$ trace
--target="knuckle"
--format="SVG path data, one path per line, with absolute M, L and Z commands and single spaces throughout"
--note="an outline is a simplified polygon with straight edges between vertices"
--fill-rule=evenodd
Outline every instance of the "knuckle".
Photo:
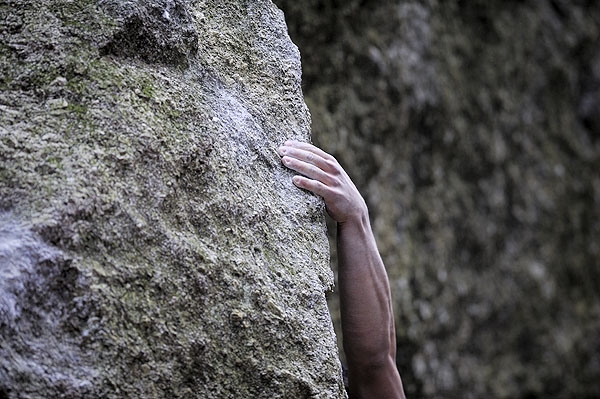
M 326 168 L 327 166 L 328 171 L 333 171 L 331 172 L 337 171 L 338 167 L 339 164 L 334 160 L 326 160 L 325 162 Z
M 339 163 L 336 161 L 330 161 L 328 167 L 330 168 L 331 172 L 337 176 L 343 175 L 342 174 L 342 172 L 343 170 Z
M 314 181 L 314 192 L 322 196 L 326 188 L 326 186 L 322 183 L 318 181 Z
M 319 176 L 321 172 L 321 169 L 320 169 L 316 166 L 311 165 L 310 170 L 314 176 Z
M 341 186 L 341 182 L 339 178 L 337 176 L 333 176 L 335 177 L 331 178 L 330 184 L 332 187 L 336 187 L 336 188 Z

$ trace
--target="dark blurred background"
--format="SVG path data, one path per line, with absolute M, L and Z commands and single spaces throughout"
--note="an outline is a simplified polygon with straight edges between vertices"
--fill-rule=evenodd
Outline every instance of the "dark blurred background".
M 482 1 L 410 1 L 274 0 L 285 13 L 291 36 L 300 49 L 303 62 L 303 90 L 313 118 L 313 138 L 316 144 L 335 155 L 355 181 L 367 201 L 380 250 L 390 276 L 396 315 L 398 351 L 397 363 L 410 398 L 599 398 L 600 390 L 600 1 Z M 337 300 L 334 294 L 329 302 L 336 320 Z

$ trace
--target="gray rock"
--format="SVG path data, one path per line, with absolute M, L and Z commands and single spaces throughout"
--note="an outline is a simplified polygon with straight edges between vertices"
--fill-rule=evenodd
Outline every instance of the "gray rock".
M 92 1 L 42 0 L 38 1 L 5 1 L 0 7 L 0 249 L 0 398 L 78 397 L 319 398 L 345 397 L 336 344 L 324 294 L 333 283 L 321 200 L 292 186 L 291 173 L 282 167 L 275 148 L 287 138 L 309 140 L 310 118 L 301 93 L 299 52 L 288 37 L 283 15 L 270 1 Z

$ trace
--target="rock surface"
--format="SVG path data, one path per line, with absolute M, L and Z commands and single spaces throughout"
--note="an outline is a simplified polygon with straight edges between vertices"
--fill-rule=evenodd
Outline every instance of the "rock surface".
M 600 261 L 600 3 L 591 1 L 463 1 L 417 0 L 387 1 L 277 0 L 286 15 L 291 37 L 299 47 L 303 58 L 303 90 L 313 118 L 313 134 L 317 143 L 334 154 L 355 180 L 369 204 L 377 240 L 390 275 L 397 316 L 398 363 L 410 398 L 463 398 L 600 397 Z
M 294 188 L 274 149 L 287 138 L 309 139 L 309 115 L 301 94 L 299 53 L 287 35 L 283 14 L 270 1 L 102 0 L 8 0 L 0 3 L 0 301 L 0 398 L 153 398 L 157 397 L 240 398 L 345 398 L 334 334 L 324 295 L 333 282 L 321 200 Z

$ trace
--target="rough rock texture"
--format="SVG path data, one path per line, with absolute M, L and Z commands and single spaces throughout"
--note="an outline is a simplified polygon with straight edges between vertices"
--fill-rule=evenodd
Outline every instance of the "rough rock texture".
M 303 88 L 313 119 L 313 133 L 317 143 L 333 153 L 355 179 L 368 201 L 379 246 L 391 277 L 397 319 L 398 363 L 410 398 L 528 398 L 535 397 L 590 398 L 600 396 L 600 53 L 600 3 L 595 1 L 391 1 L 277 0 L 286 16 L 292 39 L 298 44 L 303 58 Z
M 0 1 L 0 330 L 0 398 L 190 398 L 345 398 L 335 339 L 324 293 L 333 283 L 321 200 L 291 186 L 291 173 L 283 168 L 274 149 L 286 138 L 309 139 L 309 116 L 301 94 L 299 53 L 287 35 L 283 14 L 269 1 L 93 0 Z

